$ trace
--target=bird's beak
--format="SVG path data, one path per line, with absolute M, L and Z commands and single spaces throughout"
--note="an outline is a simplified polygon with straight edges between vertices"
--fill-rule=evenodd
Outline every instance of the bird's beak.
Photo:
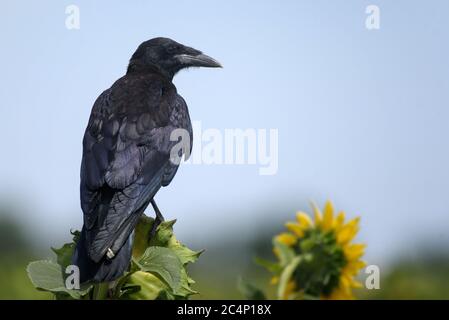
M 222 68 L 222 65 L 216 60 L 211 57 L 201 53 L 202 54 L 195 55 L 181 54 L 176 56 L 179 62 L 184 65 L 198 67 Z

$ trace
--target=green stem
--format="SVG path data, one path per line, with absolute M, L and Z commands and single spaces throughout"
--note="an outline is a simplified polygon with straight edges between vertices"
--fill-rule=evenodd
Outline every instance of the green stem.
M 302 256 L 295 256 L 297 257 L 293 258 L 291 262 L 285 267 L 280 276 L 278 289 L 277 296 L 279 300 L 285 299 L 284 298 L 285 292 L 289 281 L 291 278 L 294 272 L 302 260 Z
M 108 282 L 103 282 L 105 283 L 99 283 L 94 285 L 93 294 L 93 300 L 106 300 L 108 296 L 109 284 Z

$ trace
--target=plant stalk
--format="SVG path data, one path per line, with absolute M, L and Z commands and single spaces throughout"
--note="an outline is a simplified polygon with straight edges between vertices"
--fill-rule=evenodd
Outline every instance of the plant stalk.
M 99 283 L 94 285 L 93 292 L 93 300 L 106 300 L 108 297 L 109 283 L 107 282 L 102 282 L 104 283 Z

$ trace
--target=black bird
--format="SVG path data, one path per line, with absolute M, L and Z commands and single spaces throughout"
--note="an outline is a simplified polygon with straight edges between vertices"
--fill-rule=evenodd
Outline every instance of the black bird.
M 126 74 L 100 95 L 94 103 L 83 141 L 83 150 L 80 191 L 81 205 L 84 216 L 84 224 L 72 261 L 80 270 L 80 281 L 102 282 L 115 280 L 122 275 L 130 264 L 134 229 L 139 218 L 150 202 L 156 214 L 152 234 L 163 218 L 154 200 L 155 195 L 161 187 L 168 185 L 176 173 L 179 163 L 170 159 L 170 151 L 178 141 L 171 141 L 170 135 L 174 129 L 185 129 L 190 135 L 189 145 L 192 146 L 192 129 L 187 106 L 172 82 L 174 75 L 182 69 L 192 67 L 222 67 L 217 61 L 197 50 L 166 38 L 155 38 L 142 43 L 131 57 Z M 191 150 L 181 149 L 179 154 L 189 155 Z

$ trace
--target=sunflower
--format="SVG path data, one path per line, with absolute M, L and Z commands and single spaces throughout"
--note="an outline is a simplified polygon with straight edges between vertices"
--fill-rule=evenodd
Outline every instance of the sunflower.
M 328 200 L 322 213 L 313 203 L 314 222 L 305 212 L 297 212 L 296 222 L 287 222 L 285 227 L 289 230 L 278 235 L 274 239 L 274 252 L 280 262 L 270 268 L 276 274 L 272 279 L 272 284 L 278 284 L 278 297 L 282 299 L 299 299 L 310 298 L 333 299 L 354 299 L 352 288 L 361 288 L 362 284 L 354 279 L 366 264 L 360 258 L 364 255 L 365 244 L 351 243 L 359 229 L 359 216 L 345 223 L 345 212 L 339 212 L 335 217 L 332 203 Z

